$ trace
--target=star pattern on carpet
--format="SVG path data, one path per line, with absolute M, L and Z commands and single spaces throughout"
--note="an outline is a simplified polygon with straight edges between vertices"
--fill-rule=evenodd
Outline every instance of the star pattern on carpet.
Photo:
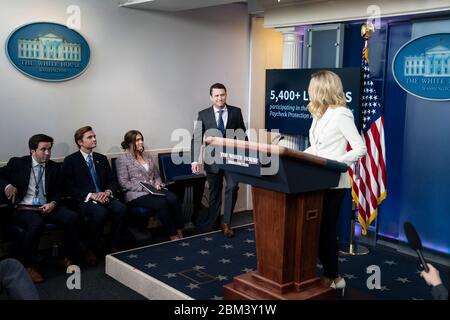
M 205 268 L 206 267 L 197 265 L 193 267 L 193 269 L 198 271 L 203 270 L 205 270 Z
M 219 281 L 223 281 L 228 280 L 228 277 L 227 276 L 219 275 L 218 274 L 217 278 Z
M 199 285 L 197 284 L 191 283 L 185 287 L 189 288 L 191 290 L 195 289 L 199 289 Z
M 403 283 L 407 283 L 412 282 L 407 278 L 397 277 L 396 281 L 402 282 Z
M 250 225 L 234 228 L 235 237 L 230 239 L 223 237 L 221 232 L 200 235 L 177 241 L 166 242 L 117 254 L 113 256 L 133 268 L 163 283 L 177 291 L 195 299 L 201 299 L 223 298 L 223 286 L 232 282 L 236 276 L 256 271 L 257 265 L 254 231 Z M 354 290 L 346 291 L 347 295 L 345 299 L 359 293 L 375 299 L 388 300 L 407 299 L 432 300 L 431 289 L 420 276 L 420 272 L 416 256 L 400 256 L 392 252 L 374 247 L 367 256 L 339 256 L 339 271 L 341 275 L 347 282 L 347 287 Z M 382 272 L 381 278 L 383 286 L 378 289 L 372 289 L 367 286 L 367 281 L 372 274 L 367 273 L 367 266 L 378 266 Z M 316 276 L 322 277 L 324 267 L 318 258 L 315 267 Z M 448 285 L 447 271 L 441 267 L 445 285 Z
M 175 273 L 168 273 L 163 276 L 167 277 L 168 279 L 172 278 L 176 278 L 177 276 L 177 274 Z
M 145 265 L 147 268 L 154 268 L 158 265 L 153 263 L 149 263 Z
M 256 255 L 253 253 L 247 252 L 243 254 L 244 256 L 249 257 L 253 257 Z
M 228 259 L 222 258 L 224 259 L 221 259 L 218 261 L 224 264 L 227 263 L 231 263 L 231 261 L 232 260 Z
M 172 259 L 178 262 L 179 261 L 183 261 L 184 259 L 184 257 L 177 256 L 173 258 Z

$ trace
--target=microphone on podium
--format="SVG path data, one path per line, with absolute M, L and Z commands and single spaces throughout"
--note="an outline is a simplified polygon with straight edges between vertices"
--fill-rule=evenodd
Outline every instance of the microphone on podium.
M 404 231 L 407 238 L 409 244 L 412 249 L 416 251 L 417 254 L 422 268 L 428 273 L 429 269 L 427 264 L 422 253 L 422 243 L 420 238 L 413 225 L 409 222 L 405 222 L 404 225 Z

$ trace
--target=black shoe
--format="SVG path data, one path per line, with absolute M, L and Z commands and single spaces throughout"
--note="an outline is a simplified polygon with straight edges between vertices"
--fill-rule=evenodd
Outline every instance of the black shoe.
M 230 238 L 234 237 L 234 233 L 229 224 L 223 224 L 222 223 L 221 228 L 225 237 Z

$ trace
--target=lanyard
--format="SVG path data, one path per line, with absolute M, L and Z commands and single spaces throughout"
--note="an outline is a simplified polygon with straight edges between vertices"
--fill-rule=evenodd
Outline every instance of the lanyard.
M 39 193 L 40 183 L 41 183 L 45 172 L 45 168 L 41 165 L 38 166 L 41 168 L 42 168 L 42 173 L 39 177 L 39 180 L 36 178 L 35 169 L 36 168 L 32 167 L 32 171 L 35 182 L 36 183 L 35 188 L 35 196 L 38 197 Z M 43 191 L 45 197 L 45 187 Z

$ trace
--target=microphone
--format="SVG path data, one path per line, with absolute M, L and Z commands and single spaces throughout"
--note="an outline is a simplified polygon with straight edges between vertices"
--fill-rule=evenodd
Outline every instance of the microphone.
M 409 244 L 412 249 L 415 250 L 418 256 L 420 263 L 424 270 L 428 273 L 429 269 L 427 264 L 422 253 L 422 245 L 421 240 L 413 225 L 409 222 L 405 222 L 404 225 L 404 231 L 407 238 Z
M 282 140 L 285 138 L 283 135 L 278 134 L 278 135 L 273 138 L 271 142 L 273 144 L 274 144 L 278 145 L 281 141 Z

